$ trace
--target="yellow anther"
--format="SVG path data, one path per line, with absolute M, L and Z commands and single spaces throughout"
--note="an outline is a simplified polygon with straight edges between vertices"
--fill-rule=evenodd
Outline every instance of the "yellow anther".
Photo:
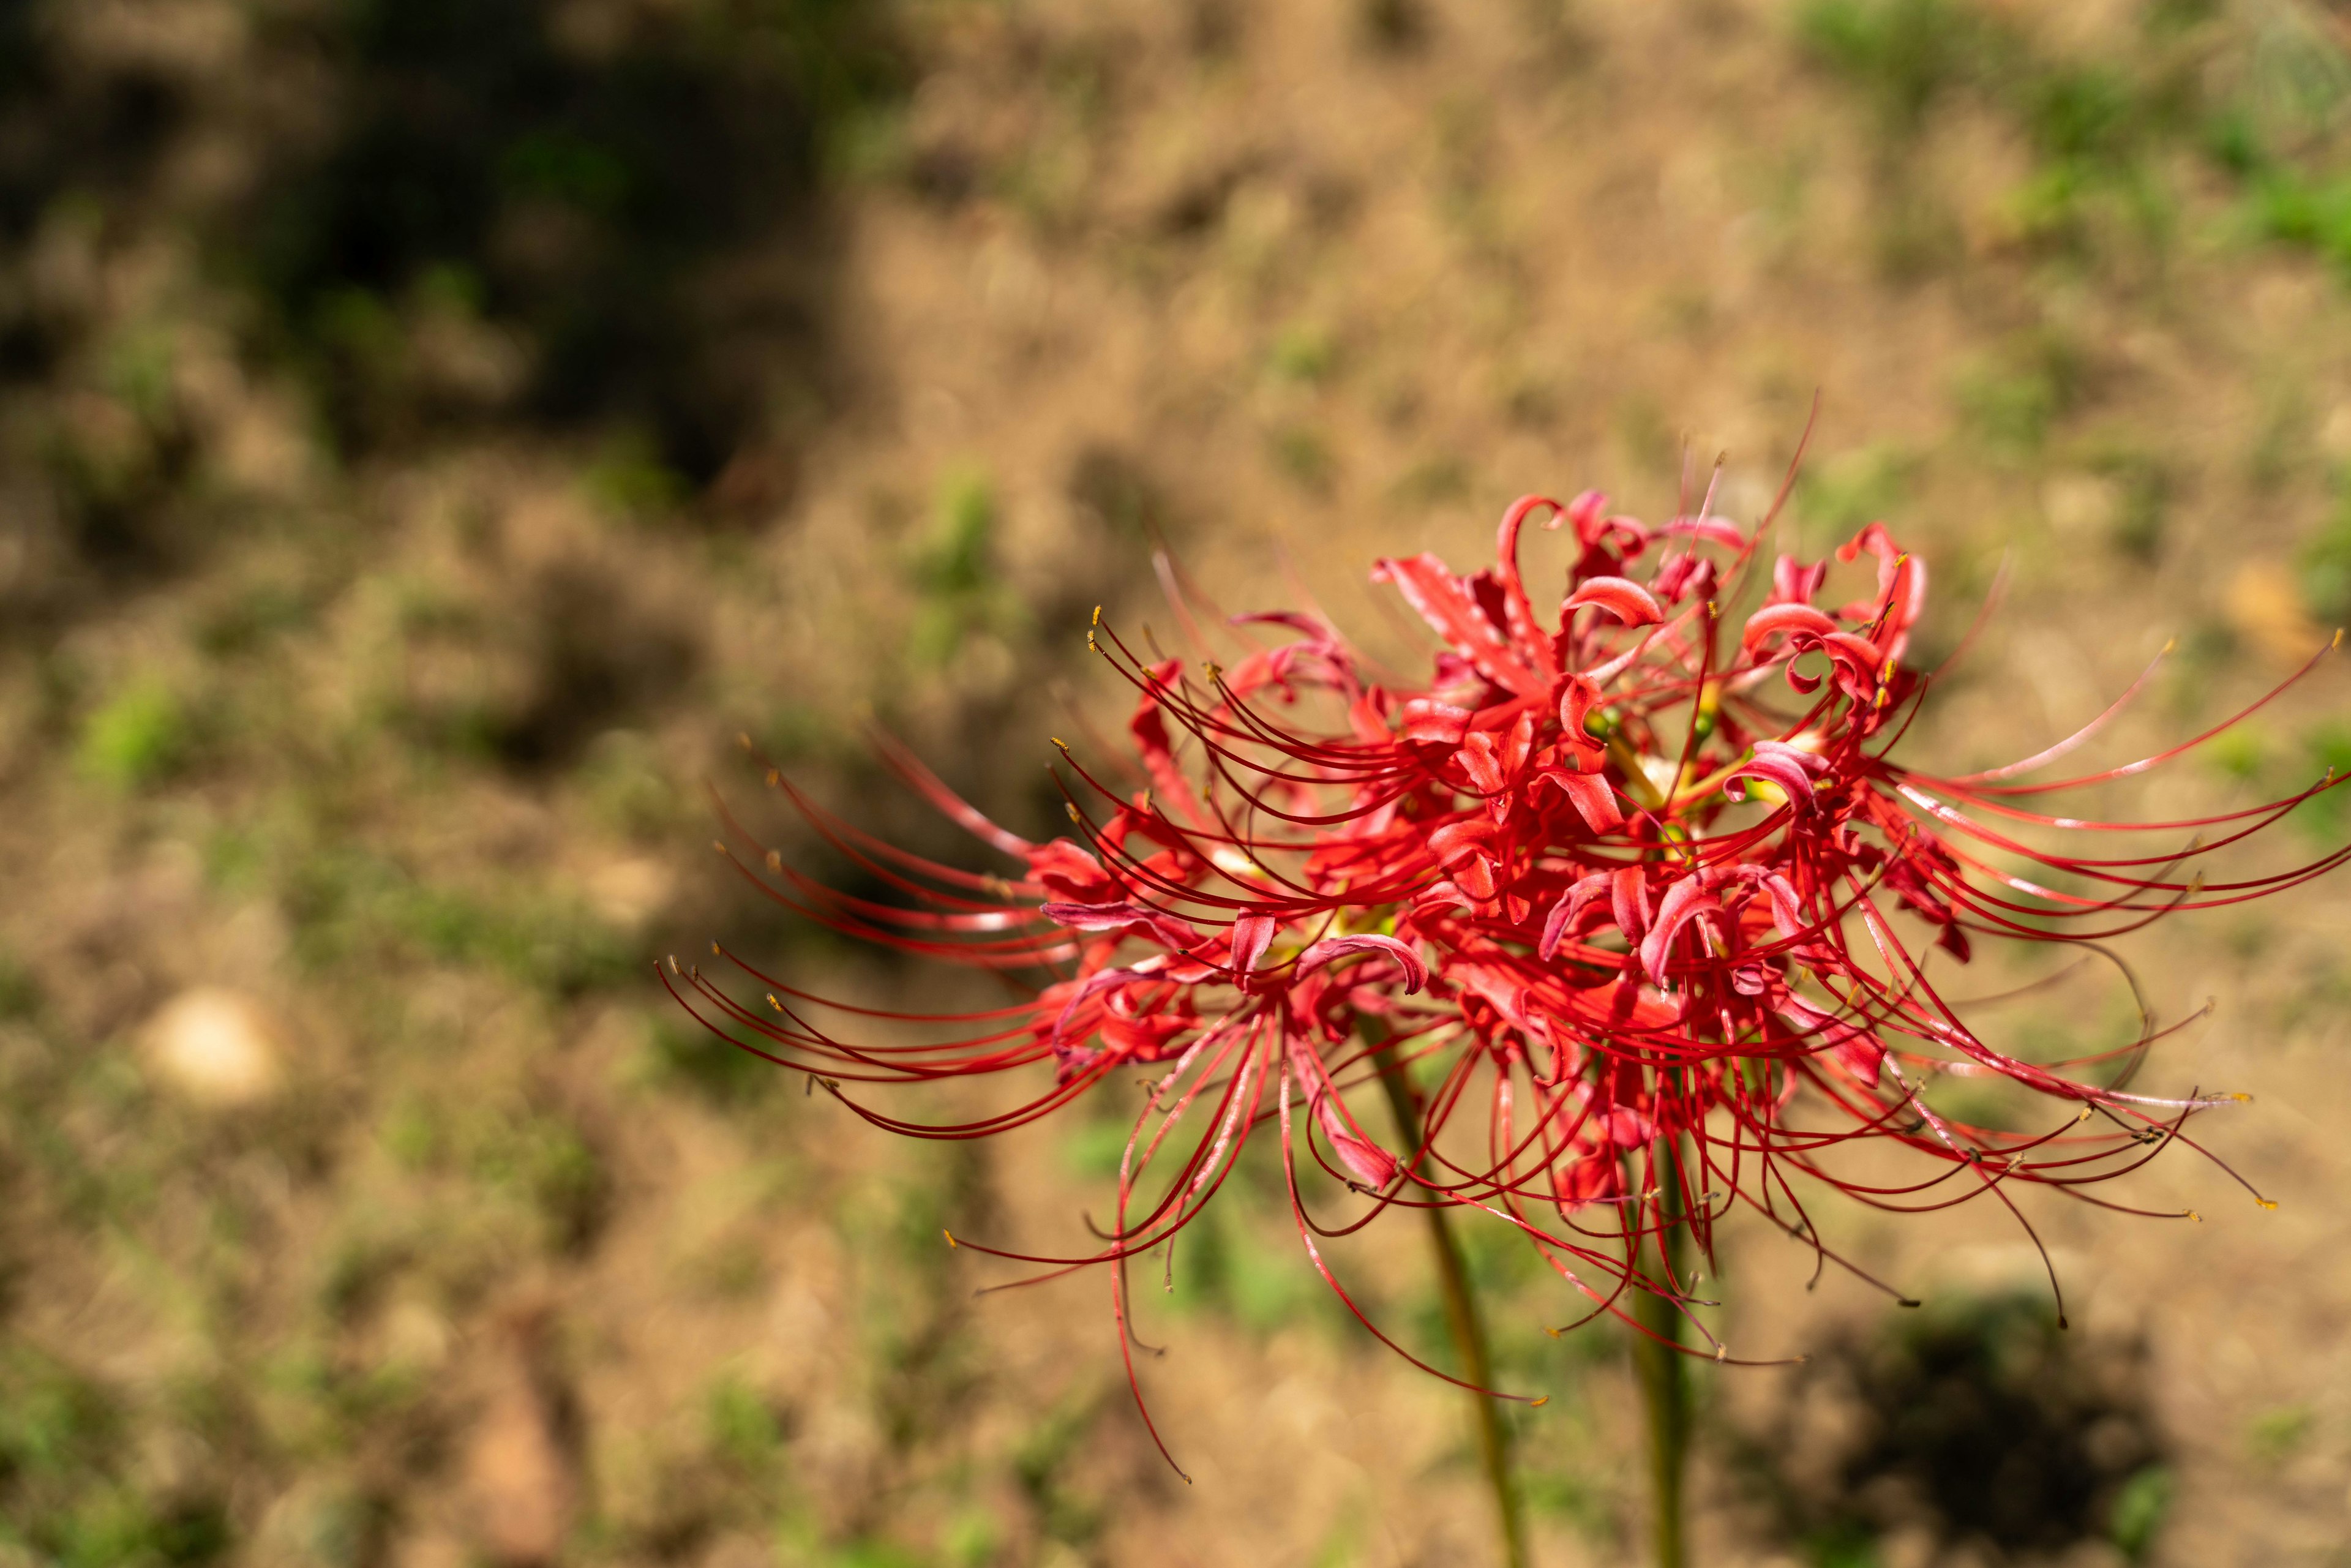
M 2191 1209 L 2187 1212 L 2187 1217 L 2192 1221 L 2202 1224 L 2202 1217 L 2198 1211 Z
M 754 748 L 751 737 L 745 732 L 738 732 L 737 738 L 739 747 L 748 752 Z
M 778 769 L 771 768 L 767 771 L 766 781 L 768 787 L 777 789 L 780 784 L 780 774 Z
M 1548 1395 L 1533 1398 L 1530 1403 L 1530 1408 L 1539 1408 L 1548 1404 L 1549 1400 Z
M 2256 1197 L 2255 1201 L 2258 1207 L 2266 1211 L 2274 1211 L 2279 1207 L 2277 1201 Z
M 2231 1092 L 2227 1096 L 2230 1100 L 2239 1103 L 2252 1103 L 2254 1097 L 2250 1092 Z
M 727 853 L 726 847 L 723 841 L 713 840 L 712 846 L 716 852 L 723 856 Z
M 1081 822 L 1082 819 L 1078 810 L 1073 803 L 1065 803 L 1065 810 L 1071 822 Z
M 1719 1344 L 1714 1358 L 1719 1364 L 1728 1359 L 1728 1349 L 1727 1344 Z
M 714 956 L 723 956 L 722 950 L 716 942 L 713 941 L 711 945 L 711 950 Z
M 958 1245 L 951 1231 L 943 1228 L 942 1233 L 950 1248 L 954 1249 Z
M 1056 737 L 1050 737 L 1050 743 L 1066 755 L 1069 753 L 1070 749 L 1067 744 L 1060 738 Z
M 782 868 L 782 858 L 778 851 L 769 850 L 765 857 L 766 864 L 770 871 L 779 873 Z
M 1097 627 L 1101 624 L 1102 612 L 1100 604 L 1093 608 L 1091 625 Z

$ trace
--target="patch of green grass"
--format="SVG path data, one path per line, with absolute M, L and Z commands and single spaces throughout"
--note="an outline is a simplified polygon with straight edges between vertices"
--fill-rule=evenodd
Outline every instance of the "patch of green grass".
M 1898 509 L 1908 495 L 1919 464 L 1916 455 L 1896 444 L 1878 444 L 1809 464 L 1800 473 L 1793 498 L 1797 514 L 1814 534 L 1812 548 L 1823 548 L 1829 542 L 1839 542 L 1872 521 L 1885 518 Z
M 100 350 L 99 377 L 100 386 L 151 426 L 162 426 L 172 419 L 178 402 L 173 386 L 177 345 L 169 328 L 152 322 L 133 325 L 115 334 Z
M 0 1350 L 0 1555 L 11 1548 L 58 1568 L 113 1568 L 117 1564 L 198 1565 L 221 1556 L 232 1543 L 227 1514 L 216 1498 L 193 1491 L 177 1497 L 152 1496 L 132 1483 L 131 1423 L 122 1404 L 93 1380 L 21 1343 Z
M 2142 110 L 2135 83 L 2108 63 L 2057 64 L 2025 85 L 2020 97 L 2022 117 L 2038 152 L 2044 159 L 2069 163 L 2125 159 L 2133 151 Z
M 155 677 L 142 677 L 124 686 L 90 713 L 84 723 L 75 750 L 76 768 L 83 776 L 118 792 L 130 793 L 148 788 L 170 777 L 185 760 L 191 749 L 192 726 L 186 706 L 172 688 Z
M 2304 829 L 2329 846 L 2341 841 L 2351 826 L 2351 784 L 2327 789 L 2298 806 L 2293 815 Z M 2335 779 L 2351 778 L 2351 726 L 2337 722 L 2321 724 L 2304 733 L 2302 743 L 2313 773 L 2331 775 Z M 2317 780 L 2307 777 L 2285 780 L 2287 788 L 2303 788 Z
M 601 1154 L 580 1126 L 560 1113 L 535 1108 L 517 1112 L 479 1111 L 453 1128 L 456 1152 L 469 1174 L 485 1186 L 519 1200 L 537 1222 L 542 1240 L 551 1252 L 577 1253 L 593 1240 L 609 1214 L 615 1183 Z
M 926 1555 L 897 1543 L 875 1538 L 864 1538 L 837 1548 L 828 1558 L 829 1568 L 929 1568 L 933 1560 Z
M 413 1173 L 433 1169 L 447 1154 L 449 1139 L 446 1119 L 439 1106 L 426 1097 L 410 1092 L 397 1098 L 383 1116 L 377 1132 L 384 1148 L 402 1167 Z
M 1465 499 L 1472 488 L 1473 475 L 1467 460 L 1454 454 L 1438 454 L 1417 461 L 1394 482 L 1389 494 L 1397 502 L 1407 507 L 1426 507 Z
M 2244 204 L 2256 237 L 2310 250 L 2351 280 L 2351 176 L 2314 174 L 2285 167 L 2264 168 L 2251 179 Z
M 1806 1562 L 1813 1568 L 1878 1568 L 1883 1560 L 1876 1537 L 1858 1525 L 1847 1524 L 1816 1534 L 1803 1542 Z
M 914 578 L 919 590 L 928 595 L 958 596 L 977 592 L 990 586 L 994 577 L 994 537 L 999 522 L 998 504 L 993 482 L 983 469 L 966 465 L 947 472 L 939 485 L 933 525 L 914 562 Z
M 656 517 L 683 505 L 693 491 L 692 483 L 663 461 L 658 442 L 643 431 L 622 430 L 607 440 L 587 468 L 580 480 L 589 496 L 618 517 L 635 519 Z
M 1268 438 L 1268 453 L 1276 470 L 1301 489 L 1317 494 L 1327 491 L 1336 473 L 1336 461 L 1323 435 L 1305 426 L 1288 426 L 1273 432 Z
M 43 999 L 37 977 L 14 954 L 0 949 L 0 1020 L 14 1020 L 30 1018 L 39 1011 Z
M 931 524 L 909 559 L 909 574 L 919 599 L 909 639 L 909 659 L 918 667 L 936 669 L 951 661 L 975 630 L 1016 631 L 1021 615 L 1003 580 L 996 545 L 1002 517 L 995 484 L 985 470 L 972 465 L 951 468 L 939 482 Z
M 1810 55 L 1864 89 L 1891 129 L 1904 132 L 1915 131 L 1938 97 L 1979 77 L 1997 38 L 1987 18 L 1970 5 L 1952 0 L 1811 0 L 1797 11 L 1796 34 Z
M 2325 622 L 2341 625 L 2351 621 L 2351 472 L 2336 476 L 2335 504 L 2325 520 L 2302 546 L 2296 562 L 2304 598 L 2314 614 Z
M 121 1434 L 120 1412 L 97 1384 L 52 1359 L 19 1346 L 0 1360 L 0 1459 L 10 1477 L 48 1476 L 100 1462 Z
M 647 1027 L 647 1053 L 658 1079 L 720 1107 L 737 1108 L 767 1101 L 778 1086 L 800 1077 L 714 1034 L 700 1025 L 663 1013 L 651 1019 Z
M 2110 1511 L 2108 1528 L 2110 1538 L 2131 1562 L 2146 1561 L 2161 1531 L 2171 1508 L 2176 1490 L 2175 1479 L 2168 1468 L 2152 1464 L 2129 1476 L 2119 1490 Z
M 1004 1532 L 995 1517 L 984 1510 L 973 1507 L 961 1511 L 947 1522 L 939 1538 L 939 1554 L 951 1568 L 975 1568 L 998 1559 Z
M 298 925 L 297 953 L 317 967 L 400 955 L 446 962 L 481 965 L 549 994 L 567 998 L 621 982 L 636 973 L 640 956 L 622 935 L 569 900 L 529 890 L 474 892 L 422 882 L 392 862 L 357 851 L 335 851 L 300 859 L 281 877 L 281 897 Z
M 1537 1514 L 1563 1520 L 1587 1540 L 1604 1540 L 1615 1521 L 1615 1502 L 1593 1476 L 1576 1469 L 1551 1469 L 1541 1464 L 1537 1456 L 1531 1454 L 1522 1477 L 1522 1490 L 1528 1507 Z
M 1038 1510 L 1043 1532 L 1052 1539 L 1081 1545 L 1097 1536 L 1105 1521 L 1102 1507 L 1094 1500 L 1079 1495 L 1067 1485 L 1062 1474 L 1098 1418 L 1100 1399 L 1088 1391 L 1067 1396 L 1021 1438 L 1013 1453 L 1013 1473 Z
M 2267 738 L 2256 725 L 2248 723 L 2233 726 L 2212 739 L 2202 750 L 2208 763 L 2226 777 L 2244 783 L 2256 779 L 2266 769 L 2272 755 Z
M 1107 1179 L 1116 1176 L 1133 1130 L 1130 1124 L 1113 1116 L 1079 1122 L 1063 1136 L 1061 1154 L 1072 1173 L 1091 1179 Z
M 1621 397 L 1612 409 L 1610 421 L 1614 436 L 1631 464 L 1653 477 L 1670 479 L 1679 473 L 1685 441 L 1655 398 L 1645 392 L 1635 392 Z
M 640 730 L 610 730 L 595 738 L 573 776 L 596 818 L 607 826 L 638 839 L 656 839 L 692 809 L 687 792 L 670 776 L 654 738 Z M 789 754 L 770 749 L 770 755 L 784 757 Z
M 2055 423 L 2073 409 L 2082 392 L 2083 369 L 2079 355 L 2059 339 L 2042 337 L 1971 365 L 1959 375 L 1952 392 L 1963 426 L 1971 439 L 2014 460 L 2031 459 L 2041 454 Z
M 198 646 L 210 656 L 227 657 L 251 653 L 275 638 L 308 624 L 316 609 L 309 597 L 294 585 L 274 582 L 251 584 L 213 609 L 199 623 L 195 638 Z
M 724 1463 L 750 1478 L 771 1474 L 781 1458 L 785 1437 L 782 1419 L 774 1406 L 754 1389 L 736 1376 L 726 1374 L 713 1383 L 704 1396 L 704 1427 L 711 1452 Z
M 1303 384 L 1320 384 L 1334 372 L 1339 359 L 1336 337 L 1324 327 L 1301 323 L 1284 328 L 1276 337 L 1266 357 L 1267 371 L 1277 380 Z
M 2118 486 L 2117 501 L 2108 525 L 2108 540 L 2116 551 L 2137 561 L 2152 561 L 2159 552 L 2165 537 L 2171 487 L 2168 476 L 2158 462 L 2142 453 L 2116 453 L 2105 455 L 2092 465 L 2107 476 Z
M 2304 1445 L 2316 1427 L 2316 1413 L 2307 1403 L 2293 1403 L 2264 1411 L 2249 1424 L 2246 1435 L 2247 1448 L 2255 1459 L 2273 1466 L 2290 1457 Z
M 2004 119 L 2031 150 L 2031 168 L 2004 202 L 2014 235 L 2043 253 L 2093 259 L 2105 235 L 2136 235 L 2146 256 L 2160 265 L 2176 233 L 2176 214 L 2196 193 L 2179 173 L 2178 152 L 2198 152 L 2237 183 L 2242 231 L 2256 242 L 2298 246 L 2329 260 L 2351 283 L 2351 176 L 2341 169 L 2340 105 L 2351 95 L 2351 66 L 2338 44 L 2307 21 L 2261 24 L 2257 40 L 2241 25 L 2211 38 L 2200 0 L 2172 0 L 2147 11 L 2136 34 L 2110 37 L 2095 55 L 2056 53 L 1989 0 L 1811 0 L 1797 12 L 1798 46 L 1872 104 L 1882 125 L 1884 243 L 1903 244 L 1913 217 L 1934 210 L 1917 199 L 1907 164 L 1930 118 L 1945 101 L 1963 97 Z M 2237 44 L 2241 68 L 2222 87 L 2207 68 L 2217 45 Z

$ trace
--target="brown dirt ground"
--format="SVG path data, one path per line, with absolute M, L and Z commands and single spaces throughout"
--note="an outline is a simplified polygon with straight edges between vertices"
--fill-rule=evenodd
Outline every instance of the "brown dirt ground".
M 2305 627 L 2293 573 L 2351 445 L 2351 297 L 2318 259 L 2236 237 L 2214 174 L 2186 153 L 2152 155 L 2184 214 L 2158 241 L 2105 231 L 2056 257 L 2016 214 L 2036 156 L 2010 118 L 1962 97 L 1904 143 L 1802 46 L 1791 10 L 1764 3 L 1032 4 L 916 8 L 917 82 L 882 152 L 837 195 L 833 316 L 842 381 L 797 452 L 789 496 L 717 527 L 628 515 L 585 480 L 595 454 L 560 437 L 452 438 L 344 469 L 308 455 L 283 385 L 234 383 L 203 436 L 230 508 L 266 516 L 183 573 L 122 586 L 0 666 L 0 935 L 28 979 L 0 1042 L 15 1115 L 0 1136 L 0 1248 L 16 1400 L 71 1384 L 120 1413 L 74 1498 L 217 1498 L 238 1560 L 439 1565 L 495 1557 L 698 1563 L 1447 1563 L 1485 1560 L 1489 1540 L 1455 1396 L 1316 1306 L 1271 1208 L 1238 1200 L 1227 1296 L 1152 1322 L 1154 1411 L 1196 1484 L 1161 1465 L 1127 1406 L 1101 1282 L 971 1298 L 1004 1273 L 934 1242 L 943 1222 L 1015 1245 L 1068 1245 L 1103 1190 L 1088 1129 L 1047 1128 L 962 1154 L 883 1141 L 831 1105 L 695 1055 L 643 965 L 717 936 L 858 995 L 928 986 L 771 921 L 712 863 L 706 777 L 758 828 L 784 830 L 731 741 L 745 729 L 883 828 L 924 831 L 857 758 L 869 706 L 995 808 L 1031 821 L 1065 700 L 1116 722 L 1079 632 L 1098 600 L 1130 623 L 1156 616 L 1144 536 L 1161 529 L 1215 597 L 1238 609 L 1311 592 L 1374 646 L 1404 645 L 1362 580 L 1370 557 L 1430 548 L 1471 567 L 1512 495 L 1600 485 L 1646 516 L 1670 510 L 1681 451 L 1728 454 L 1729 511 L 1758 511 L 1820 390 L 1823 409 L 1795 522 L 1810 549 L 1880 507 L 1935 561 L 1947 647 L 2005 552 L 2011 580 L 2001 618 L 1911 745 L 1918 758 L 1995 761 L 2085 718 L 2173 635 L 2188 653 L 2099 755 L 2116 758 L 2255 694 Z M 2156 1164 L 2132 1196 L 2202 1211 L 2197 1225 L 2032 1203 L 2085 1343 L 2130 1348 L 2175 1490 L 2148 1561 L 2186 1565 L 2351 1562 L 2351 1274 L 2333 1200 L 2351 1181 L 2342 1071 L 2350 883 L 2148 936 L 2132 953 L 2161 1009 L 2220 1009 L 2163 1049 L 2156 1081 L 2253 1092 L 2209 1140 L 2281 1206 L 2267 1213 L 2185 1150 Z M 1516 1275 L 1497 1298 L 1510 1367 L 1555 1397 L 1523 1423 L 1545 1565 L 1636 1559 L 1639 1432 L 1618 1341 L 1533 1336 L 1571 1305 Z M 1802 1354 L 1876 1333 L 1883 1301 L 1762 1232 L 1728 1244 L 1724 1330 L 1742 1354 Z M 1900 1222 L 1827 1203 L 1824 1228 L 1915 1291 L 1998 1291 L 2038 1268 L 2012 1220 L 1988 1206 Z M 287 1075 L 248 1104 L 201 1104 L 154 1069 L 144 1020 L 197 984 L 258 998 Z M 1723 1440 L 1699 1459 L 1701 1563 L 2045 1561 L 1897 1531 L 1865 1558 L 1788 1538 Z M 194 714 L 178 772 L 111 786 L 86 716 L 145 680 Z M 499 760 L 432 739 L 482 716 L 524 726 L 581 670 L 619 691 L 542 761 Z M 997 524 L 980 587 L 930 591 L 919 560 L 957 476 L 984 476 Z M 70 254 L 50 263 L 129 313 L 178 287 L 170 256 Z M 2251 785 L 2198 761 L 2100 804 L 2164 814 L 2245 799 Z M 2351 692 L 2330 666 L 2259 721 L 2276 768 Z M 1404 1322 L 1426 1310 L 1409 1236 L 1359 1246 L 1351 1263 Z M 1767 1428 L 1791 1375 L 1708 1373 L 1701 1390 L 1719 1422 Z M 221 652 L 206 628 L 277 591 L 310 608 L 257 647 Z M 2120 49 L 2138 13 L 2104 5 L 2038 33 L 2057 54 Z M 2159 538 L 2116 548 L 2145 475 L 2159 476 Z M 1981 409 L 2006 393 L 2047 405 L 2020 440 Z M 237 380 L 186 328 L 178 374 Z M 2094 1000 L 2033 1016 L 2094 1028 Z M 2122 1562 L 2087 1539 L 2064 1563 Z

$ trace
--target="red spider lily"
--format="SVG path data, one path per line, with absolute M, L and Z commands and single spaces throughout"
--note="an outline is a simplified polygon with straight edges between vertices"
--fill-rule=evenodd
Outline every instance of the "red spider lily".
M 1317 1244 L 1395 1207 L 1477 1207 L 1517 1230 L 1593 1308 L 1622 1318 L 1628 1288 L 1692 1304 L 1653 1239 L 1683 1225 L 1705 1251 L 1726 1214 L 1744 1206 L 1833 1260 L 1806 1215 L 1799 1176 L 1886 1210 L 1931 1210 L 2028 1184 L 2114 1207 L 2087 1189 L 2150 1158 L 2197 1111 L 2242 1095 L 2149 1096 L 2129 1086 L 2158 1030 L 2149 1018 L 2127 1047 L 2049 1065 L 2002 1053 L 1969 1027 L 1929 970 L 1929 946 L 1963 964 L 1982 938 L 2094 945 L 2170 914 L 2245 901 L 2333 870 L 2351 847 L 2281 873 L 2214 882 L 2192 868 L 2337 780 L 2262 806 L 2190 821 L 2118 825 L 2035 812 L 2033 797 L 2143 772 L 2218 733 L 2129 765 L 2052 783 L 2016 783 L 2095 734 L 2147 677 L 2078 735 L 2007 768 L 1943 779 L 1888 759 L 1928 682 L 1901 661 L 1926 601 L 1927 569 L 1873 523 L 1836 554 L 1875 563 L 1875 589 L 1834 609 L 1815 605 L 1830 567 L 1782 555 L 1763 580 L 1760 541 L 1709 511 L 1645 526 L 1589 491 L 1568 504 L 1528 497 L 1501 519 L 1496 564 L 1465 578 L 1428 553 L 1375 566 L 1443 642 L 1425 685 L 1384 681 L 1322 619 L 1295 612 L 1240 619 L 1296 634 L 1220 668 L 1141 658 L 1100 623 L 1090 642 L 1139 693 L 1129 730 L 1143 787 L 1122 787 L 1062 748 L 1072 836 L 1036 844 L 990 823 L 893 743 L 885 758 L 938 808 L 1023 869 L 1016 878 L 968 873 L 904 853 L 824 811 L 772 768 L 768 778 L 833 847 L 905 899 L 886 904 L 827 889 L 737 833 L 737 863 L 775 898 L 841 933 L 1040 983 L 1030 1000 L 945 1019 L 822 1003 L 838 1013 L 952 1030 L 938 1042 L 852 1043 L 819 1024 L 813 996 L 725 956 L 768 994 L 755 1007 L 696 969 L 671 986 L 712 1028 L 760 1056 L 809 1071 L 874 1125 L 925 1137 L 976 1138 L 1045 1117 L 1128 1067 L 1147 1069 L 1149 1092 L 1120 1161 L 1115 1221 L 1098 1249 L 1067 1259 L 997 1253 L 1061 1269 L 1109 1261 L 1123 1330 L 1125 1260 L 1168 1241 L 1214 1198 L 1252 1134 L 1277 1125 L 1296 1227 L 1315 1268 L 1353 1311 Z M 1027 1096 L 996 1115 L 936 1126 L 893 1116 L 871 1088 L 1004 1072 Z M 2028 1134 L 1969 1124 L 1934 1108 L 1922 1090 L 1950 1075 L 2000 1078 L 2057 1103 L 2047 1128 Z M 1570 528 L 1578 552 L 1555 610 L 1540 608 L 1517 563 L 1522 529 Z M 1394 1144 L 1359 1122 L 1347 1093 L 1381 1074 L 1407 1074 L 1419 1126 Z M 1852 1174 L 1850 1144 L 1898 1144 L 1928 1162 L 1909 1181 Z M 1364 1198 L 1343 1223 L 1312 1213 L 1297 1176 L 1307 1160 Z M 2086 853 L 2126 830 L 2210 835 L 2152 853 Z

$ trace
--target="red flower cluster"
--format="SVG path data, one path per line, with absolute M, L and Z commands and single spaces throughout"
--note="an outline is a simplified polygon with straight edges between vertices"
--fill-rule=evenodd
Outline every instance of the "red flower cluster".
M 957 1037 L 939 1043 L 853 1043 L 818 1025 L 807 993 L 729 959 L 770 991 L 758 1008 L 696 971 L 674 987 L 711 1026 L 750 1051 L 813 1073 L 877 1126 L 931 1137 L 977 1137 L 1043 1117 L 1131 1066 L 1152 1079 L 1121 1166 L 1116 1225 L 1098 1252 L 1044 1263 L 1121 1262 L 1171 1239 L 1214 1197 L 1248 1137 L 1275 1124 L 1307 1253 L 1342 1297 L 1316 1242 L 1395 1207 L 1476 1207 L 1516 1229 L 1598 1310 L 1615 1312 L 1627 1287 L 1689 1301 L 1645 1239 L 1685 1225 L 1703 1249 L 1723 1215 L 1741 1205 L 1819 1249 L 1795 1176 L 1886 1208 L 1928 1209 L 2029 1183 L 2074 1196 L 2147 1159 L 2214 1097 L 2154 1098 L 2127 1088 L 2156 1027 L 2116 1051 L 2038 1065 L 1990 1047 L 1942 996 L 1927 948 L 1963 964 L 1985 937 L 2093 945 L 2171 913 L 2237 902 L 2321 874 L 2351 852 L 2251 880 L 2203 881 L 2189 864 L 2254 832 L 2313 793 L 2209 819 L 2135 826 L 2214 837 L 2150 854 L 2057 853 L 2036 841 L 2108 842 L 2121 826 L 2034 812 L 2033 796 L 2137 773 L 2187 748 L 2059 783 L 2015 783 L 2094 734 L 2139 686 L 2071 739 L 2004 769 L 1936 779 L 1887 759 L 1926 682 L 1901 661 L 1926 600 L 1927 570 L 1874 523 L 1836 553 L 1875 566 L 1875 589 L 1837 606 L 1818 604 L 1831 567 L 1782 555 L 1765 576 L 1760 540 L 1700 508 L 1650 528 L 1588 492 L 1566 505 L 1530 497 L 1502 518 L 1496 565 L 1463 578 L 1428 553 L 1375 567 L 1443 642 L 1425 686 L 1381 681 L 1323 621 L 1294 612 L 1238 618 L 1243 636 L 1295 635 L 1195 676 L 1174 659 L 1142 660 L 1103 628 L 1092 641 L 1141 694 L 1129 727 L 1140 776 L 1122 785 L 1064 750 L 1073 835 L 1035 844 L 990 823 L 894 745 L 888 759 L 944 811 L 1023 868 L 1016 881 L 934 864 L 862 833 L 768 775 L 832 846 L 906 898 L 888 904 L 829 890 L 755 845 L 740 863 L 777 898 L 838 930 L 905 951 L 1044 980 L 1032 1001 L 950 1019 Z M 1018 1106 L 979 1121 L 925 1126 L 880 1111 L 855 1089 L 1003 1072 L 1034 1087 Z M 1921 1088 L 1950 1074 L 2001 1078 L 2058 1103 L 2051 1127 L 2025 1134 L 1965 1124 L 1934 1109 Z M 1523 527 L 1570 528 L 1577 554 L 1555 613 L 1541 611 L 1517 564 Z M 1840 1173 L 1834 1152 L 1864 1139 L 1907 1145 L 1934 1167 L 1898 1186 Z M 1405 1075 L 1419 1124 L 1400 1140 L 1374 1130 L 1346 1092 L 1380 1075 Z M 1296 1176 L 1307 1158 L 1369 1200 L 1365 1215 L 1329 1226 L 1310 1212 Z

